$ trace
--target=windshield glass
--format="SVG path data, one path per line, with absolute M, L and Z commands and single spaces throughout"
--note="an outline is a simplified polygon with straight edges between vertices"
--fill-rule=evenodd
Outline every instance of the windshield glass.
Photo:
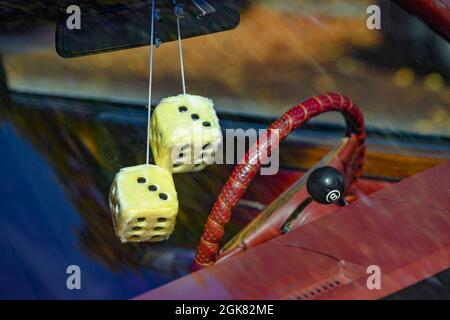
M 149 74 L 149 46 L 68 59 L 59 56 L 55 48 L 55 17 L 58 10 L 73 0 L 49 1 L 0 1 L 0 189 L 0 298 L 71 298 L 131 298 L 191 273 L 195 252 L 210 211 L 236 163 L 215 163 L 198 172 L 175 173 L 173 177 L 179 205 L 175 228 L 169 239 L 160 243 L 136 242 L 121 243 L 115 232 L 108 197 L 116 174 L 122 169 L 144 163 L 147 149 L 147 106 Z M 228 130 L 237 133 L 228 141 L 238 140 L 246 129 L 262 130 L 291 107 L 312 96 L 329 91 L 336 91 L 349 97 L 361 106 L 367 126 L 367 150 L 361 177 L 347 191 L 349 203 L 450 160 L 450 51 L 448 42 L 420 20 L 386 0 L 295 0 L 265 1 L 241 1 L 241 22 L 237 29 L 183 40 L 187 92 L 214 99 L 223 134 Z M 345 127 L 341 115 L 327 113 L 289 135 L 279 149 L 279 172 L 275 175 L 257 174 L 248 190 L 236 206 L 224 232 L 223 245 L 273 203 L 277 205 L 287 200 L 281 194 L 301 178 L 307 170 L 318 164 L 331 149 L 341 145 Z M 168 42 L 155 49 L 153 81 L 153 106 L 162 99 L 182 92 L 178 43 Z M 293 218 L 288 227 L 309 208 L 323 208 L 308 197 L 307 201 L 286 207 Z M 382 10 L 380 30 L 369 30 L 367 9 L 375 1 Z M 66 281 L 73 266 L 82 269 L 81 290 L 71 290 Z M 145 0 L 79 0 L 81 8 L 97 3 L 133 3 Z M 359 152 L 349 147 L 338 152 L 344 156 L 356 155 L 350 168 L 360 170 Z M 236 152 L 236 161 L 242 160 L 236 147 L 226 145 L 226 154 Z M 159 165 L 153 149 L 148 163 Z M 413 197 L 434 193 L 425 187 Z M 397 226 L 385 230 L 402 235 Z M 427 231 L 430 242 L 436 239 L 434 232 Z M 244 137 L 242 147 L 247 148 L 251 143 Z M 351 139 L 343 139 L 352 147 L 356 142 Z M 174 118 L 163 116 L 163 120 L 170 123 Z M 371 253 L 372 248 L 367 246 L 363 254 Z M 191 120 L 196 121 L 199 115 L 192 113 Z M 375 206 L 377 214 L 388 216 Z M 209 119 L 200 125 L 210 127 Z M 277 255 L 273 261 L 284 263 Z M 422 208 L 430 208 L 428 199 Z M 148 184 L 148 192 L 156 191 Z M 420 218 L 418 230 L 424 225 Z
M 183 40 L 187 92 L 213 98 L 219 111 L 278 116 L 307 97 L 327 91 L 337 91 L 352 97 L 363 109 L 368 126 L 392 130 L 449 136 L 450 132 L 450 88 L 448 84 L 450 76 L 450 44 L 417 18 L 387 1 L 377 1 L 382 10 L 380 31 L 367 28 L 367 8 L 375 1 L 365 0 L 335 0 L 331 1 L 301 0 L 267 1 L 243 1 L 240 26 L 235 30 Z M 147 100 L 149 48 L 145 47 L 70 59 L 58 57 L 54 45 L 54 27 L 44 27 L 7 34 L 1 42 L 8 84 L 12 90 L 106 100 L 135 101 L 145 106 Z M 153 104 L 162 98 L 182 92 L 177 42 L 163 43 L 155 52 Z M 342 121 L 333 115 L 319 118 L 323 121 Z

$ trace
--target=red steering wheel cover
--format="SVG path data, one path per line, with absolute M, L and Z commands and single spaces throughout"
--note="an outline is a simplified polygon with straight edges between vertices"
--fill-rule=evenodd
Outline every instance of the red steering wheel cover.
M 199 269 L 213 264 L 219 249 L 219 242 L 222 238 L 224 233 L 224 225 L 229 221 L 233 210 L 247 189 L 250 183 L 259 171 L 261 164 L 270 154 L 271 150 L 278 147 L 279 143 L 285 139 L 290 133 L 314 117 L 326 112 L 333 111 L 341 112 L 346 119 L 347 127 L 347 136 L 355 135 L 359 144 L 365 144 L 365 128 L 363 116 L 358 106 L 348 97 L 335 93 L 329 93 L 311 98 L 290 109 L 279 119 L 271 124 L 266 134 L 259 137 L 257 142 L 251 147 L 245 156 L 243 164 L 238 164 L 235 168 L 225 184 L 211 210 L 205 226 L 203 234 L 198 245 L 193 269 Z M 271 139 L 272 134 L 277 134 L 279 139 Z

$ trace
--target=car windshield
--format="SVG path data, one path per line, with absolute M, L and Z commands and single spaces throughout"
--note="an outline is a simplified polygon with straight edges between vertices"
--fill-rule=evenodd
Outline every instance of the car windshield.
M 306 0 L 288 0 L 278 1 L 243 1 L 240 26 L 235 30 L 183 40 L 187 92 L 213 98 L 219 111 L 278 116 L 305 98 L 325 91 L 338 91 L 352 97 L 363 109 L 368 126 L 389 130 L 446 136 L 450 135 L 450 89 L 448 85 L 450 65 L 450 44 L 417 18 L 387 1 L 378 1 L 382 11 L 380 30 L 371 30 L 366 25 L 368 17 L 367 8 L 374 2 L 369 0 L 338 0 L 328 1 Z M 54 45 L 54 27 L 43 26 L 4 35 L 1 39 L 4 63 L 9 85 L 12 90 L 63 96 L 137 102 L 145 106 L 147 97 L 149 49 L 144 47 L 71 59 L 58 57 Z M 157 103 L 161 98 L 182 92 L 177 42 L 163 43 L 155 52 L 153 103 Z M 333 116 L 323 116 L 322 121 L 341 121 Z
M 234 164 L 212 165 L 199 172 L 172 175 L 180 202 L 175 230 L 168 240 L 158 243 L 121 243 L 115 233 L 107 198 L 115 175 L 122 168 L 144 163 L 147 147 L 147 113 L 149 73 L 149 46 L 72 58 L 61 58 L 55 48 L 55 16 L 67 4 L 78 2 L 83 10 L 97 3 L 107 4 L 145 2 L 141 0 L 66 0 L 56 1 L 0 0 L 0 178 L 0 298 L 131 298 L 190 273 L 197 245 L 209 213 Z M 187 93 L 213 98 L 223 133 L 230 129 L 263 129 L 290 108 L 309 97 L 333 90 L 347 96 L 361 106 L 367 126 L 367 154 L 361 184 L 369 194 L 405 178 L 447 161 L 450 157 L 450 44 L 418 18 L 388 0 L 240 0 L 241 20 L 237 29 L 185 39 L 182 43 Z M 273 176 L 257 175 L 249 191 L 235 209 L 225 231 L 224 243 L 241 230 L 310 168 L 318 164 L 331 148 L 337 146 L 344 131 L 344 122 L 338 113 L 328 113 L 292 133 L 280 149 L 280 172 Z M 162 98 L 182 93 L 178 42 L 161 43 L 154 53 L 152 106 L 156 106 Z M 66 268 L 73 264 L 81 266 L 83 277 L 82 290 L 68 290 Z M 381 9 L 381 29 L 369 29 L 367 9 L 375 2 Z M 299 216 L 303 207 L 299 206 L 294 213 Z

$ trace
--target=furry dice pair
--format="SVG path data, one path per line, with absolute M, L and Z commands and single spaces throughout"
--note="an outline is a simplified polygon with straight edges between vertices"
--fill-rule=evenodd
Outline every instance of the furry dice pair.
M 199 171 L 205 168 L 209 164 L 213 164 L 216 152 L 222 140 L 222 135 L 218 119 L 214 109 L 212 100 L 199 96 L 181 94 L 177 96 L 163 99 L 154 110 L 151 121 L 150 129 L 151 133 L 150 142 L 154 160 L 156 164 L 167 169 L 173 173 Z
M 167 239 L 174 229 L 176 218 L 178 211 L 178 202 L 177 195 L 171 173 L 165 169 L 154 165 L 140 165 L 133 167 L 123 168 L 117 174 L 113 182 L 110 193 L 109 198 L 110 209 L 113 217 L 113 222 L 116 234 L 122 242 L 139 242 L 143 241 L 158 242 Z

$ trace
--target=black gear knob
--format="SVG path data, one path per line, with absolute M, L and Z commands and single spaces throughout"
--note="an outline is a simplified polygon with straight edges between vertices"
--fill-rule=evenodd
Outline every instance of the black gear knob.
M 345 190 L 345 184 L 343 175 L 336 169 L 330 166 L 325 166 L 314 170 L 309 176 L 307 180 L 307 190 L 311 197 L 317 202 L 324 204 L 330 204 L 338 202 L 338 204 L 343 205 L 347 205 L 343 198 Z

